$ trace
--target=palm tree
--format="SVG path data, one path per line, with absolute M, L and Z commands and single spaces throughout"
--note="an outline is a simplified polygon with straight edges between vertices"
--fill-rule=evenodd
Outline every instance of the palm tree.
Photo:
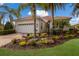
M 34 22 L 34 35 L 36 38 L 36 4 L 32 3 L 31 12 L 32 10 L 32 15 Z
M 0 16 L 0 24 L 1 26 L 1 22 L 2 20 L 4 15 L 2 13 Z
M 32 18 L 34 21 L 34 39 L 36 36 L 36 4 L 34 3 L 30 3 L 32 4 L 26 3 L 28 4 L 22 3 L 24 4 L 20 4 L 19 9 L 20 11 L 24 9 L 29 6 L 31 9 Z
M 52 17 L 52 21 L 53 27 L 52 27 L 54 30 L 54 11 L 56 11 L 56 9 L 64 9 L 65 4 L 61 3 L 51 3 L 49 4 L 49 8 L 51 11 Z
M 19 10 L 17 13 L 17 10 L 9 7 L 7 4 L 3 4 L 5 5 L 1 5 L 0 8 L 4 8 L 5 10 L 0 12 L 0 13 L 2 16 L 3 19 L 7 14 L 9 18 L 9 19 L 13 26 L 13 20 L 15 15 L 17 19 L 20 15 L 20 14 Z
M 3 9 L 5 10 L 0 12 L 1 15 L 0 20 L 0 24 L 2 20 L 4 25 L 5 18 L 4 20 L 5 16 L 7 16 L 8 18 L 10 19 L 8 19 L 13 26 L 13 30 L 14 29 L 14 25 L 13 20 L 14 20 L 14 16 L 17 18 L 19 18 L 21 16 L 20 11 L 20 6 L 19 9 L 10 8 L 7 4 L 3 4 L 5 5 L 1 5 L 0 8 L 5 8 Z M 17 20 L 18 20 L 19 19 L 17 19 Z
M 76 3 L 71 5 L 74 7 L 72 14 L 72 15 L 77 16 L 79 15 L 79 3 Z
M 39 4 L 41 7 L 47 11 L 50 10 L 51 11 L 52 19 L 52 23 L 53 27 L 52 27 L 54 30 L 54 12 L 58 9 L 65 9 L 63 8 L 67 5 L 66 4 L 60 3 L 43 3 Z M 48 32 L 50 35 L 50 28 L 48 28 Z M 48 27 L 50 27 L 49 24 L 48 22 Z
M 4 17 L 6 13 L 7 12 L 2 12 L 1 10 L 0 15 L 0 25 L 3 20 L 4 22 Z
M 31 8 L 31 11 L 34 22 L 34 35 L 36 38 L 36 5 L 40 6 L 45 10 L 51 10 L 52 16 L 52 20 L 53 22 L 52 22 L 54 26 L 54 16 L 54 12 L 57 8 L 60 9 L 64 8 L 64 5 L 66 4 L 58 3 L 54 4 L 56 3 L 47 3 L 49 4 L 45 3 L 37 3 L 39 4 L 31 3 L 32 4 L 26 3 L 28 4 L 20 4 L 19 9 L 20 11 L 27 7 L 28 6 L 32 7 Z M 54 27 L 53 25 L 53 29 Z
M 26 4 L 20 4 L 17 9 L 13 9 L 10 11 L 17 19 L 18 21 L 20 17 L 21 19 L 21 12 L 26 6 Z

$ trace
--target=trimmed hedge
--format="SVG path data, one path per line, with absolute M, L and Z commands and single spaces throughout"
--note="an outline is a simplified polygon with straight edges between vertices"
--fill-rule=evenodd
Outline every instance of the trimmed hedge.
M 15 30 L 11 29 L 7 30 L 0 30 L 0 35 L 5 35 L 15 33 Z

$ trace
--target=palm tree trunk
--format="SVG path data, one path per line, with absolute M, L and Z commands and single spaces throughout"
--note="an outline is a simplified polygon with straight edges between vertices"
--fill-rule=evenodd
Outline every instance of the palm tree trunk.
M 32 3 L 32 7 L 31 7 L 33 20 L 34 20 L 34 38 L 36 38 L 36 7 L 35 3 Z
M 52 20 L 52 26 L 53 24 L 52 28 L 54 31 L 54 5 L 55 4 L 51 3 L 51 8 Z M 52 32 L 53 34 L 53 31 Z

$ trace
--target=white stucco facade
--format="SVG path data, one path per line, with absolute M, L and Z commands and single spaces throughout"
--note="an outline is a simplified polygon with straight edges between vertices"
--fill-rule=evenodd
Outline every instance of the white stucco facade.
M 34 33 L 34 21 L 32 17 L 30 15 L 29 17 L 21 18 L 15 21 L 15 28 L 16 32 L 21 33 Z M 36 17 L 36 33 L 47 32 L 48 30 L 48 22 L 49 24 L 50 28 L 49 26 L 50 30 L 51 30 L 53 26 L 52 21 L 52 17 L 50 16 L 47 16 L 43 17 Z M 61 16 L 56 17 L 58 16 L 54 17 L 54 20 L 67 20 L 71 19 L 71 17 Z
M 26 20 L 23 20 L 15 22 L 15 28 L 16 32 L 21 33 L 34 33 L 34 21 L 32 20 L 28 21 Z M 38 18 L 36 20 L 36 33 L 45 32 L 46 30 L 46 24 L 42 19 Z

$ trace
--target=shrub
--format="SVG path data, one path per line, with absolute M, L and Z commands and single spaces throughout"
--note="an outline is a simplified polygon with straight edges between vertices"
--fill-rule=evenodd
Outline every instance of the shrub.
M 70 36 L 68 35 L 64 35 L 65 40 L 66 39 L 70 38 Z
M 29 32 L 26 36 L 27 39 L 30 39 L 34 37 L 34 34 L 29 34 Z
M 15 39 L 13 40 L 12 41 L 13 44 L 18 44 L 20 41 L 20 39 Z
M 74 38 L 75 36 L 75 34 L 70 34 L 69 36 L 70 38 Z
M 38 41 L 37 40 L 37 44 L 47 44 L 48 42 L 47 38 L 43 38 Z
M 34 39 L 30 39 L 29 41 L 28 39 L 27 45 L 37 46 L 36 45 L 36 40 Z
M 13 41 L 12 39 L 12 43 L 15 44 L 17 43 L 15 38 Z
M 3 35 L 15 33 L 15 30 L 11 29 L 7 30 L 0 30 L 0 35 Z
M 25 41 L 21 41 L 20 40 L 19 45 L 23 47 L 26 46 L 27 42 Z
M 39 35 L 41 34 L 36 34 L 37 37 L 41 36 Z
M 4 34 L 3 30 L 0 30 L 0 35 L 3 35 Z
M 55 35 L 53 35 L 52 39 L 58 40 L 60 37 L 61 36 Z
M 79 37 L 79 29 L 76 34 L 77 37 Z
M 79 31 L 76 32 L 79 33 Z
M 22 39 L 22 36 L 20 35 L 16 35 L 15 38 L 18 39 Z
M 77 29 L 73 27 L 69 29 L 69 33 L 72 34 L 77 33 L 78 29 Z
M 48 40 L 49 45 L 50 44 L 53 44 L 54 42 L 54 40 Z
M 32 37 L 34 36 L 30 35 L 26 37 L 29 39 L 34 38 Z
M 64 35 L 62 33 L 62 36 L 61 34 L 59 39 L 62 40 L 64 39 Z
M 4 26 L 2 25 L 0 25 L 0 30 L 3 30 L 4 28 Z
M 10 34 L 15 33 L 15 30 L 11 29 L 7 30 L 4 30 L 4 34 Z
M 41 37 L 45 37 L 49 35 L 46 33 L 43 33 L 39 36 Z
M 73 34 L 68 34 L 64 35 L 65 40 L 66 39 L 70 39 L 75 37 L 77 35 Z
M 9 22 L 7 22 L 4 27 L 4 31 L 5 30 L 13 29 L 13 25 Z
M 56 28 L 51 30 L 51 34 L 58 35 L 60 35 L 61 32 L 61 28 Z

